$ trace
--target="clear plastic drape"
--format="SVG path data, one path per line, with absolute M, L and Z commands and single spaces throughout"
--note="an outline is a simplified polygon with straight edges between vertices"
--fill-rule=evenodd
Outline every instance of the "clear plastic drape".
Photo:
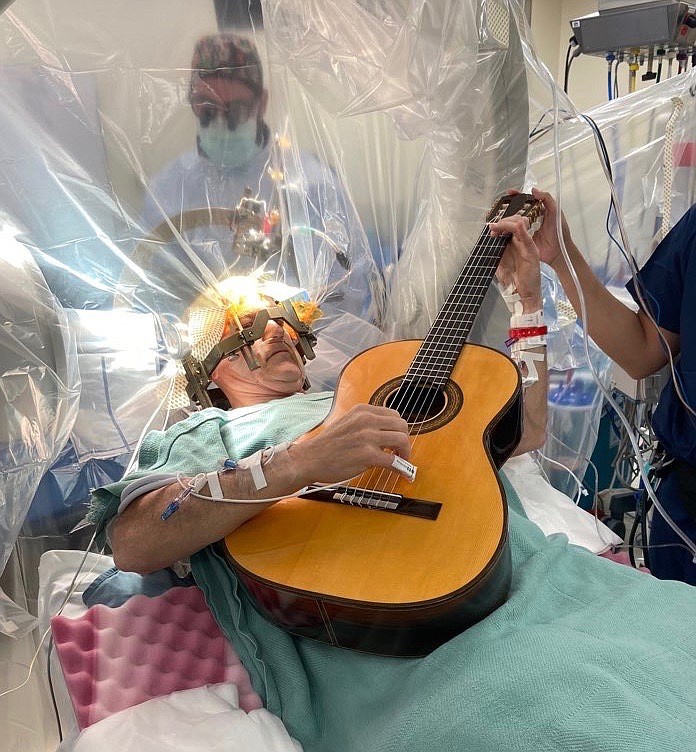
M 0 201 L 22 249 L 41 273 L 57 303 L 63 331 L 74 344 L 83 390 L 78 410 L 58 429 L 60 459 L 44 478 L 24 530 L 30 536 L 68 531 L 81 519 L 89 488 L 120 475 L 145 427 L 168 421 L 164 404 L 174 346 L 193 302 L 228 275 L 257 271 L 304 289 L 323 306 L 317 359 L 309 365 L 314 389 L 329 388 L 349 356 L 386 338 L 423 336 L 479 233 L 486 210 L 501 190 L 535 183 L 559 192 L 578 241 L 605 284 L 620 292 L 629 268 L 605 230 L 608 194 L 589 128 L 561 92 L 558 97 L 560 155 L 553 151 L 554 106 L 548 76 L 535 57 L 520 5 L 513 2 L 266 2 L 263 15 L 224 31 L 234 42 L 219 48 L 220 19 L 212 2 L 127 4 L 119 9 L 105 2 L 18 0 L 0 17 L 3 155 L 0 167 Z M 630 237 L 640 264 L 647 256 L 661 227 L 674 222 L 692 201 L 693 95 L 686 75 L 603 106 L 591 113 L 604 134 Z M 591 451 L 600 398 L 582 370 L 587 367 L 581 333 L 571 312 L 553 302 L 564 298 L 551 274 L 546 275 L 547 314 L 551 322 L 551 411 L 564 410 L 580 393 L 592 416 L 554 438 L 582 457 Z M 204 123 L 212 62 L 231 68 L 226 86 L 247 87 L 248 101 L 226 112 L 249 114 L 252 138 L 233 147 Z M 473 337 L 503 350 L 505 309 L 492 291 Z M 15 528 L 34 494 L 2 507 Z M 668 216 L 663 221 L 665 164 L 669 166 Z M 563 186 L 555 186 L 555 159 L 560 159 Z M 616 219 L 609 216 L 608 227 L 616 237 Z M 242 65 L 231 65 L 241 49 Z M 675 97 L 684 104 L 675 116 Z
M 550 76 L 536 58 L 521 4 L 515 0 L 264 0 L 263 15 L 246 16 L 247 0 L 226 16 L 212 0 L 59 0 L 17 0 L 0 18 L 0 308 L 1 442 L 0 532 L 2 568 L 18 534 L 39 542 L 68 534 L 84 515 L 90 489 L 120 477 L 145 429 L 162 427 L 179 417 L 166 411 L 173 359 L 186 347 L 186 323 L 192 306 L 228 276 L 255 272 L 305 290 L 325 311 L 318 325 L 317 357 L 308 368 L 314 389 L 331 389 L 342 366 L 356 353 L 391 337 L 423 337 L 481 231 L 486 212 L 501 191 L 537 184 L 559 195 L 577 241 L 604 283 L 620 293 L 629 269 L 606 230 L 609 194 L 590 130 L 561 92 L 552 97 Z M 693 78 L 690 73 L 595 109 L 591 114 L 604 134 L 631 243 L 640 263 L 646 259 L 661 228 L 672 225 L 693 201 Z M 602 396 L 590 375 L 582 331 L 551 271 L 544 270 L 545 309 L 550 325 L 549 439 L 544 450 L 553 482 L 573 497 L 585 469 L 596 435 Z M 492 288 L 471 338 L 503 350 L 510 314 Z M 590 342 L 590 360 L 605 380 L 611 364 Z M 607 225 L 616 237 L 616 219 L 610 216 Z M 558 159 L 563 184 L 555 183 Z
M 68 324 L 66 315 L 49 290 L 33 258 L 6 217 L 1 217 L 0 223 L 0 372 L 2 376 L 0 392 L 0 572 L 6 564 L 32 498 L 42 477 L 65 444 L 76 417 L 80 386 L 74 337 Z

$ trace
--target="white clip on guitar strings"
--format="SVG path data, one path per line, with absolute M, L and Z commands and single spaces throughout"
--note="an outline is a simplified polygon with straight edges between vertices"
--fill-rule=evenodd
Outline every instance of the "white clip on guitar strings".
M 417 467 L 401 457 L 395 454 L 391 465 L 395 470 L 403 476 L 410 482 L 414 482 L 417 471 Z

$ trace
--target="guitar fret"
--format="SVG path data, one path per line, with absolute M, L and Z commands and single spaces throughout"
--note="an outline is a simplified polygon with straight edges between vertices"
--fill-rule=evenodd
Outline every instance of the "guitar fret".
M 420 376 L 433 375 L 449 375 L 450 369 L 448 366 L 444 366 L 440 368 L 423 368 L 419 367 L 411 368 L 407 371 L 407 375 L 416 375 Z

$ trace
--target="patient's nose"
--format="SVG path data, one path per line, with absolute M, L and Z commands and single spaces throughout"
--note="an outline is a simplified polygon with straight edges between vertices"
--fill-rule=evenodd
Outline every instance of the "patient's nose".
M 281 323 L 271 319 L 267 324 L 264 331 L 263 339 L 268 339 L 274 337 L 282 336 L 283 332 L 283 327 Z

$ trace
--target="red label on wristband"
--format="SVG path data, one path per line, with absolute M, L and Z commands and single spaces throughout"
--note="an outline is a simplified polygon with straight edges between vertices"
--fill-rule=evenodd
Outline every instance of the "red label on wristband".
M 524 338 L 546 335 L 547 333 L 547 326 L 510 328 L 509 335 L 510 339 L 515 340 L 526 339 Z

